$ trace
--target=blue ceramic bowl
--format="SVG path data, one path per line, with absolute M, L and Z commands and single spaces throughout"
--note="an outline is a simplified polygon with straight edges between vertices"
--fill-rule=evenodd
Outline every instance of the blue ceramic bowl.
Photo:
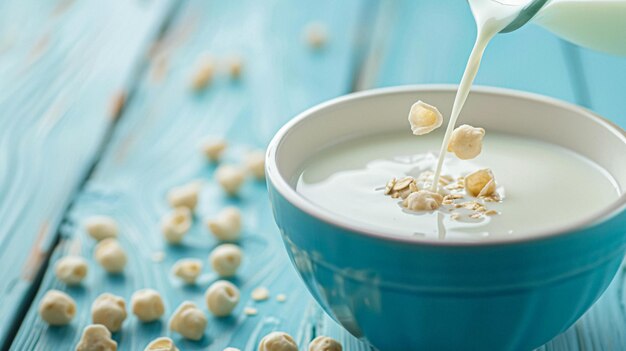
M 600 296 L 612 280 L 621 263 L 626 243 L 626 196 L 622 196 L 603 210 L 553 230 L 487 241 L 459 242 L 400 237 L 392 233 L 378 232 L 348 221 L 308 201 L 295 191 L 294 186 L 303 162 L 321 149 L 339 141 L 361 135 L 408 129 L 406 116 L 411 103 L 420 99 L 440 107 L 447 116 L 456 91 L 454 86 L 415 86 L 368 91 L 339 98 L 305 111 L 282 128 L 271 142 L 267 158 L 267 179 L 275 218 L 292 261 L 311 293 L 327 313 L 355 336 L 365 338 L 381 350 L 529 350 L 545 343 L 572 325 Z M 542 96 L 493 88 L 477 88 L 471 95 L 462 116 L 462 122 L 485 127 L 491 132 L 497 131 L 526 136 L 565 146 L 593 160 L 612 174 L 622 189 L 626 189 L 626 137 L 622 130 L 582 108 Z M 585 198 L 580 198 L 580 205 L 585 206 Z

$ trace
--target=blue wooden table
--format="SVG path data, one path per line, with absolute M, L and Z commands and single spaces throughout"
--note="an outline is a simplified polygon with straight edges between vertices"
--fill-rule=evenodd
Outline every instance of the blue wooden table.
M 315 335 L 326 334 L 341 340 L 346 350 L 369 350 L 366 344 L 353 338 L 320 311 L 289 264 L 270 212 L 264 184 L 247 181 L 239 199 L 227 199 L 212 181 L 214 168 L 205 162 L 196 145 L 206 135 L 225 136 L 231 143 L 226 159 L 237 163 L 247 149 L 264 147 L 276 130 L 294 114 L 318 102 L 359 89 L 413 83 L 457 83 L 476 32 L 466 2 L 457 0 L 329 0 L 307 1 L 275 0 L 119 0 L 97 1 L 71 0 L 7 0 L 0 3 L 0 347 L 13 350 L 71 350 L 78 341 L 82 328 L 90 322 L 90 304 L 101 292 L 111 292 L 129 299 L 134 290 L 147 287 L 159 290 L 165 298 L 167 316 L 182 300 L 192 300 L 204 307 L 203 291 L 217 277 L 206 268 L 197 286 L 184 286 L 169 274 L 172 264 L 181 257 L 204 259 L 217 243 L 207 232 L 200 218 L 213 215 L 226 205 L 237 205 L 244 212 L 244 229 L 241 244 L 246 256 L 235 282 L 242 290 L 242 300 L 231 319 L 210 318 L 205 338 L 195 343 L 173 336 L 181 350 L 221 350 L 228 346 L 254 351 L 259 338 L 274 329 L 291 333 L 303 349 Z M 496 38 L 487 52 L 477 83 L 538 92 L 584 105 L 626 127 L 626 60 L 587 51 L 559 40 L 539 27 L 529 26 L 517 32 Z M 604 296 L 579 322 L 540 350 L 626 350 L 625 273 L 620 273 Z M 158 220 L 168 209 L 164 195 L 170 187 L 196 179 L 205 180 L 195 223 L 181 247 L 170 247 L 162 241 Z M 120 224 L 122 244 L 131 255 L 124 276 L 109 276 L 91 259 L 94 245 L 79 223 L 92 214 L 112 215 Z M 196 59 L 206 51 L 219 59 L 239 54 L 244 60 L 243 76 L 236 82 L 219 70 L 209 89 L 195 94 L 188 87 Z M 52 288 L 67 291 L 78 303 L 77 317 L 66 327 L 48 327 L 37 315 L 37 304 L 45 292 Z M 165 321 L 143 325 L 131 316 L 114 336 L 122 350 L 140 350 L 156 336 L 170 335 Z M 90 260 L 90 273 L 82 286 L 70 289 L 55 279 L 51 266 L 67 253 L 82 255 Z M 328 43 L 322 50 L 312 50 L 302 39 L 304 28 L 311 22 L 322 23 L 327 29 Z M 253 287 L 268 286 L 272 295 L 285 293 L 287 301 L 253 302 L 249 296 Z M 259 314 L 251 317 L 242 312 L 245 307 L 257 307 Z M 161 262 L 153 257 L 162 251 L 165 255 Z

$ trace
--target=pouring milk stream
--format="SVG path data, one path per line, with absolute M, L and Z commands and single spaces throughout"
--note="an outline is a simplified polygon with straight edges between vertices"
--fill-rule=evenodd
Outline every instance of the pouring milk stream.
M 533 4 L 543 5 L 533 17 L 533 21 L 569 41 L 597 50 L 620 55 L 626 55 L 626 0 L 551 0 L 546 1 L 538 0 L 468 0 L 476 22 L 477 30 L 477 37 L 462 78 L 455 99 L 451 115 L 441 147 L 432 185 L 431 191 L 436 192 L 450 138 L 479 68 L 482 57 L 487 46 L 492 38 L 498 33 L 502 31 L 531 8 Z

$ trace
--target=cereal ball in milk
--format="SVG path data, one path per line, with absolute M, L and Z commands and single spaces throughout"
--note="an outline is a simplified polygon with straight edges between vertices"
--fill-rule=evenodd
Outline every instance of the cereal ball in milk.
M 221 241 L 235 241 L 239 239 L 242 223 L 240 211 L 235 207 L 226 207 L 215 218 L 207 221 L 207 226 L 216 238 Z
M 437 193 L 432 192 L 427 190 L 421 190 L 416 192 L 412 193 L 403 201 L 402 205 L 406 208 L 413 211 L 430 211 L 438 209 L 443 201 L 443 196 Z
M 108 238 L 116 238 L 118 235 L 118 226 L 116 221 L 112 218 L 107 216 L 98 215 L 96 216 L 91 216 L 84 220 L 83 225 L 88 234 L 94 239 L 98 241 Z
M 98 324 L 89 325 L 84 329 L 79 342 L 76 347 L 76 351 L 117 351 L 117 343 L 111 337 L 111 333 L 105 326 Z
M 116 239 L 112 238 L 101 240 L 96 246 L 94 252 L 95 259 L 108 273 L 119 273 L 123 271 L 127 261 L 127 256 L 120 244 Z
M 144 350 L 145 351 L 179 351 L 179 350 L 174 343 L 173 340 L 167 337 L 159 337 L 148 344 Z
M 43 297 L 39 305 L 39 313 L 42 319 L 48 324 L 56 326 L 60 326 L 69 324 L 76 314 L 76 302 L 67 294 L 58 290 L 49 290 Z
M 205 294 L 205 298 L 209 311 L 214 315 L 218 317 L 223 317 L 231 314 L 237 305 L 240 299 L 240 294 L 238 288 L 230 282 L 223 280 L 218 280 L 212 284 L 207 290 Z
M 294 339 L 287 333 L 278 331 L 266 335 L 261 341 L 258 346 L 258 351 L 298 351 L 298 347 Z
M 174 331 L 180 334 L 185 338 L 191 340 L 201 340 L 208 322 L 206 315 L 192 302 L 186 301 L 179 306 L 170 318 L 169 325 L 170 330 Z
M 190 183 L 179 186 L 174 187 L 169 190 L 167 194 L 167 199 L 169 203 L 172 208 L 185 207 L 189 209 L 190 211 L 194 211 L 195 207 L 197 206 L 199 195 L 201 188 L 201 184 L 198 182 L 190 182 Z
M 78 256 L 73 256 L 65 256 L 61 258 L 56 262 L 55 267 L 55 274 L 58 279 L 63 282 L 69 285 L 76 285 L 81 283 L 86 276 L 88 272 L 88 267 L 87 260 L 82 257 Z
M 203 264 L 201 260 L 190 258 L 178 260 L 174 265 L 172 269 L 172 273 L 179 278 L 188 284 L 194 284 L 201 273 Z
M 189 230 L 192 224 L 192 214 L 190 209 L 186 207 L 178 207 L 163 216 L 161 222 L 161 230 L 166 241 L 171 244 L 179 244 L 183 239 L 185 235 Z
M 235 196 L 238 194 L 239 190 L 245 179 L 245 173 L 243 169 L 239 167 L 231 165 L 221 165 L 215 172 L 215 178 L 222 188 L 227 194 L 231 196 Z
M 143 289 L 135 292 L 131 298 L 131 310 L 138 318 L 141 322 L 149 322 L 157 320 L 164 314 L 165 309 L 163 301 L 160 294 L 156 291 L 152 289 Z
M 103 293 L 94 300 L 91 310 L 92 316 L 92 320 L 94 324 L 101 324 L 108 328 L 111 332 L 115 332 L 121 329 L 123 321 L 126 319 L 127 315 L 125 302 L 123 298 L 109 293 Z
M 482 147 L 482 140 L 485 134 L 485 130 L 482 128 L 477 128 L 467 125 L 461 125 L 452 132 L 448 147 L 448 151 L 454 153 L 459 159 L 464 160 L 472 159 L 476 157 L 481 153 Z
M 246 157 L 245 160 L 245 166 L 248 172 L 250 172 L 256 179 L 261 180 L 265 178 L 265 152 L 261 150 L 251 151 Z
M 338 341 L 327 336 L 317 336 L 309 345 L 309 351 L 343 351 L 342 345 Z
M 227 147 L 227 143 L 224 139 L 216 138 L 207 138 L 202 142 L 200 147 L 203 153 L 209 161 L 214 162 L 219 161 Z
M 408 119 L 410 123 L 412 131 L 414 135 L 421 135 L 429 133 L 440 127 L 443 121 L 443 117 L 436 107 L 427 104 L 422 101 L 419 101 L 412 105 L 410 110 Z
M 231 277 L 235 275 L 241 263 L 243 254 L 241 249 L 237 246 L 233 244 L 222 244 L 213 249 L 209 256 L 209 260 L 214 271 L 221 277 Z
M 466 176 L 464 181 L 466 193 L 471 196 L 478 197 L 486 196 L 490 196 L 494 194 L 496 190 L 496 184 L 494 176 L 490 169 L 480 169 Z

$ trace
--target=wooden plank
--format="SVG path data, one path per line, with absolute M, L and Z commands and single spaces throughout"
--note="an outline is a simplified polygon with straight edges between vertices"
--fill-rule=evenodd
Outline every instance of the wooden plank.
M 76 188 L 84 178 L 112 120 L 109 109 L 112 98 L 122 89 L 131 75 L 149 37 L 153 34 L 172 1 L 142 2 L 117 0 L 104 2 L 32 1 L 17 0 L 0 2 L 0 139 L 0 218 L 3 225 L 0 230 L 0 297 L 0 346 L 8 341 L 15 321 L 31 296 L 33 283 L 48 255 L 63 214 Z
M 496 37 L 487 50 L 476 84 L 492 85 L 535 92 L 574 102 L 591 108 L 612 119 L 622 126 L 626 125 L 626 101 L 624 94 L 626 75 L 626 60 L 580 49 L 558 39 L 541 28 L 531 25 L 513 33 Z M 379 17 L 372 51 L 359 88 L 403 84 L 430 83 L 458 83 L 461 76 L 475 36 L 474 24 L 466 2 L 450 0 L 438 1 L 400 1 L 383 3 L 382 11 L 388 13 Z M 626 314 L 624 310 L 624 272 L 622 272 L 602 297 L 580 321 L 566 332 L 539 349 L 554 351 L 599 350 L 620 350 L 626 348 Z
M 180 257 L 196 257 L 204 260 L 217 243 L 204 227 L 202 217 L 214 215 L 224 205 L 233 204 L 243 209 L 245 225 L 241 245 L 246 255 L 239 275 L 234 281 L 242 290 L 242 300 L 231 319 L 210 318 L 205 338 L 198 342 L 189 342 L 173 336 L 181 350 L 221 350 L 228 345 L 252 351 L 261 337 L 271 330 L 285 330 L 295 337 L 303 349 L 312 337 L 319 312 L 288 261 L 271 213 L 264 184 L 251 181 L 246 184 L 239 199 L 227 199 L 212 181 L 214 167 L 208 165 L 197 150 L 197 143 L 206 135 L 226 136 L 233 146 L 228 153 L 226 162 L 238 162 L 246 149 L 265 146 L 278 127 L 296 113 L 315 103 L 348 92 L 351 88 L 356 62 L 354 46 L 361 12 L 364 4 L 361 0 L 301 2 L 286 0 L 190 0 L 184 6 L 166 35 L 152 50 L 152 70 L 141 82 L 117 128 L 103 158 L 69 213 L 62 241 L 52 258 L 52 263 L 67 253 L 80 254 L 90 259 L 90 273 L 83 287 L 70 289 L 57 282 L 50 269 L 46 274 L 40 290 L 12 346 L 14 350 L 68 349 L 75 345 L 84 326 L 90 322 L 89 305 L 98 294 L 107 291 L 129 298 L 133 291 L 146 287 L 156 288 L 164 295 L 168 316 L 182 300 L 193 300 L 204 309 L 203 292 L 216 277 L 207 267 L 196 287 L 184 287 L 169 274 L 170 267 Z M 195 223 L 181 248 L 169 247 L 163 242 L 159 228 L 160 216 L 169 210 L 164 198 L 168 188 L 194 179 L 204 179 L 207 183 L 203 189 Z M 91 259 L 94 243 L 88 239 L 79 224 L 82 219 L 91 214 L 108 214 L 117 219 L 121 229 L 121 242 L 130 254 L 127 272 L 121 277 L 108 276 Z M 189 91 L 189 79 L 194 61 L 206 50 L 219 59 L 235 53 L 246 58 L 241 82 L 231 82 L 221 70 L 206 92 L 194 94 Z M 38 317 L 36 307 L 42 295 L 50 288 L 64 289 L 78 301 L 78 315 L 69 327 L 49 328 Z M 122 350 L 141 350 L 151 338 L 169 334 L 166 317 L 162 322 L 143 325 L 130 316 L 122 330 L 114 336 Z M 327 26 L 330 36 L 328 46 L 320 51 L 312 51 L 302 40 L 303 27 L 311 21 L 319 21 Z M 260 285 L 268 286 L 273 295 L 285 292 L 288 301 L 280 303 L 273 299 L 260 303 L 251 302 L 249 295 L 252 289 Z M 241 311 L 246 305 L 259 308 L 259 316 L 245 316 Z M 155 252 L 165 252 L 164 262 L 156 263 L 150 259 Z

